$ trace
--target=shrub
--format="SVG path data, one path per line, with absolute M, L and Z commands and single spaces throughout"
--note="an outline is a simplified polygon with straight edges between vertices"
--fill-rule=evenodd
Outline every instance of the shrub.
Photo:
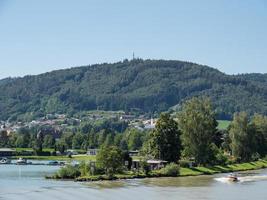
M 179 161 L 180 167 L 189 168 L 190 168 L 190 163 L 192 162 L 185 160 L 181 160 Z
M 180 167 L 179 165 L 174 163 L 170 163 L 160 170 L 160 173 L 165 176 L 169 176 L 174 177 L 178 176 L 180 171 Z
M 70 165 L 67 165 L 61 168 L 60 169 L 57 173 L 56 176 L 58 178 L 67 179 L 71 179 L 76 178 L 81 175 L 81 174 L 78 168 L 74 166 Z
M 214 164 L 222 165 L 226 165 L 228 160 L 227 156 L 225 155 L 224 154 L 221 150 L 216 154 L 215 158 L 216 160 L 215 161 L 216 163 Z
M 251 157 L 252 162 L 253 161 L 256 161 L 260 159 L 260 154 L 256 152 L 257 153 L 253 153 Z
M 146 160 L 140 160 L 140 164 L 141 170 L 145 173 L 143 174 L 148 175 L 151 170 L 149 165 Z
M 107 147 L 103 146 L 100 150 L 96 157 L 96 164 L 97 168 L 104 169 L 106 175 L 110 175 L 111 176 L 121 171 L 123 167 L 123 157 L 122 152 L 119 148 L 115 146 L 111 146 Z
M 79 170 L 81 174 L 81 176 L 86 176 L 90 174 L 90 166 L 88 165 L 89 164 L 84 161 L 82 161 L 79 165 Z

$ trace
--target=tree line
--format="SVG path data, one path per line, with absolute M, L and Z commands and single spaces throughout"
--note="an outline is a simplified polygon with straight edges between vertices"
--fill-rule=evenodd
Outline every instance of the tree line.
M 43 135 L 41 131 L 37 134 L 32 134 L 26 129 L 22 129 L 17 133 L 9 136 L 4 132 L 0 132 L 0 147 L 30 147 L 39 151 L 43 148 L 52 148 L 63 153 L 67 149 L 78 149 L 101 148 L 102 146 L 109 147 L 115 146 L 124 151 L 133 150 L 139 150 L 144 157 L 165 160 L 169 162 L 179 162 L 179 160 L 193 160 L 197 165 L 216 164 L 225 164 L 228 162 L 241 162 L 259 159 L 265 156 L 267 152 L 267 117 L 259 114 L 250 117 L 246 112 L 240 112 L 235 114 L 231 123 L 227 130 L 218 130 L 215 111 L 209 98 L 203 97 L 194 97 L 183 104 L 181 111 L 174 115 L 167 113 L 162 113 L 157 121 L 155 129 L 151 131 L 140 131 L 136 129 L 127 128 L 124 132 L 120 133 L 112 129 L 104 129 L 96 131 L 85 124 L 76 132 L 64 132 L 59 139 L 55 140 L 51 134 Z
M 165 160 L 172 162 L 177 162 L 181 159 L 192 160 L 198 165 L 221 164 L 225 164 L 228 162 L 244 162 L 258 159 L 266 156 L 267 150 L 267 117 L 262 115 L 256 114 L 251 118 L 246 112 L 235 113 L 233 120 L 227 130 L 218 130 L 214 112 L 210 99 L 203 97 L 198 98 L 193 98 L 185 103 L 177 116 L 171 117 L 171 115 L 167 113 L 161 115 L 156 125 L 156 128 L 150 133 L 149 138 L 144 145 L 144 149 L 145 155 L 150 155 L 154 158 Z

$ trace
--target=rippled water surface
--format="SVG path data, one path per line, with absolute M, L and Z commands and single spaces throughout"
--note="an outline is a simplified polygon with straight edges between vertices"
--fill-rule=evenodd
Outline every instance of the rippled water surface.
M 214 176 L 184 177 L 176 178 L 166 178 L 130 180 L 108 182 L 82 183 L 75 183 L 71 181 L 63 181 L 45 180 L 43 177 L 56 171 L 59 168 L 55 166 L 31 165 L 26 166 L 6 165 L 0 165 L 0 200 L 52 200 L 86 200 L 90 199 L 99 200 L 116 200 L 120 199 L 139 200 L 159 200 L 163 199 L 172 200 L 246 200 L 254 199 L 261 200 L 267 200 L 267 170 L 263 170 L 247 173 L 240 174 L 240 182 L 236 183 L 229 183 L 225 177 L 225 173 Z

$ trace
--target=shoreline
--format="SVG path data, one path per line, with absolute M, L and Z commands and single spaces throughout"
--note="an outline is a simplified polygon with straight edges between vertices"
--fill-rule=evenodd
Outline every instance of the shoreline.
M 106 181 L 123 180 L 138 179 L 153 178 L 174 177 L 187 177 L 191 176 L 212 175 L 222 173 L 238 172 L 254 170 L 262 169 L 267 168 L 267 161 L 265 160 L 259 160 L 257 161 L 237 164 L 233 164 L 225 166 L 221 166 L 217 165 L 218 166 L 204 167 L 199 167 L 187 168 L 181 167 L 180 170 L 180 174 L 176 176 L 168 176 L 160 174 L 159 171 L 153 171 L 146 175 L 142 173 L 138 174 L 117 174 L 111 177 L 112 176 L 103 175 L 83 176 L 75 178 L 66 179 L 62 178 L 56 178 L 52 176 L 50 177 L 46 177 L 46 179 L 63 180 L 65 180 L 77 182 L 87 182 Z

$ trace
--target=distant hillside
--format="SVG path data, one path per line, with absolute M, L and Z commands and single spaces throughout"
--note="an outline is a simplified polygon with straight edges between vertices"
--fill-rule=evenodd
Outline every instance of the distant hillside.
M 134 59 L 136 60 L 120 62 L 112 64 L 103 64 L 87 66 L 55 71 L 35 76 L 28 76 L 0 82 L 0 119 L 12 119 L 23 118 L 28 119 L 32 117 L 41 116 L 47 113 L 64 113 L 73 114 L 82 111 L 99 109 L 108 110 L 140 110 L 148 113 L 164 111 L 175 105 L 193 96 L 200 95 L 206 95 L 210 97 L 214 103 L 219 119 L 227 119 L 236 111 L 246 111 L 251 114 L 255 112 L 267 114 L 267 81 L 266 74 L 248 74 L 231 76 L 209 67 L 188 62 L 157 60 L 148 60 Z
M 14 78 L 6 78 L 4 79 L 0 79 L 0 84 L 2 84 L 10 82 L 14 80 Z

